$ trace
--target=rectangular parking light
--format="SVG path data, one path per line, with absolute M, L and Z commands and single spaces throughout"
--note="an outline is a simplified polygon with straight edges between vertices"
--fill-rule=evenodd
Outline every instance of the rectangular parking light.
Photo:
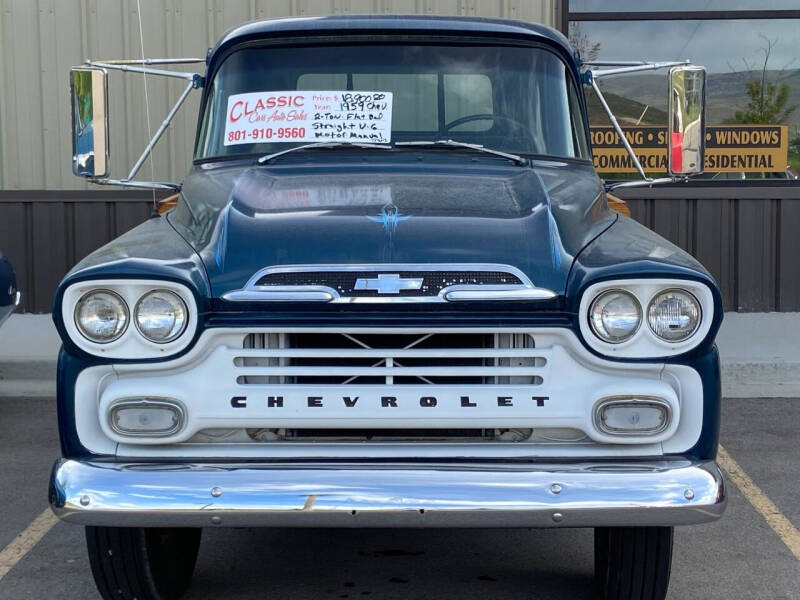
M 133 399 L 116 403 L 109 409 L 110 423 L 113 430 L 120 435 L 137 436 L 168 436 L 180 430 L 184 423 L 184 413 L 180 405 L 165 400 L 145 399 Z
M 670 416 L 670 409 L 668 404 L 661 399 L 651 398 L 621 397 L 602 402 L 597 409 L 596 425 L 606 433 L 614 435 L 654 435 L 662 432 L 668 427 Z

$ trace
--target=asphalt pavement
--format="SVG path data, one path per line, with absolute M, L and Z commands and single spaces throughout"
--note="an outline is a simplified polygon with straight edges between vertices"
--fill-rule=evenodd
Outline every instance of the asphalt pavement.
M 385 599 L 580 599 L 592 597 L 592 532 L 588 530 L 257 530 L 205 529 L 195 578 L 187 598 L 192 599 Z M 725 516 L 715 524 L 676 529 L 670 599 L 731 599 L 800 600 L 800 561 L 762 515 L 735 484 L 729 482 L 729 505 Z M 795 530 L 800 527 L 800 447 L 797 429 L 800 418 L 800 399 L 733 399 L 724 401 L 721 444 Z M 47 506 L 47 480 L 52 463 L 59 454 L 53 399 L 9 398 L 0 401 L 0 552 L 25 532 Z M 82 528 L 59 522 L 24 554 L 2 558 L 10 569 L 0 580 L 0 599 L 98 599 L 89 568 Z

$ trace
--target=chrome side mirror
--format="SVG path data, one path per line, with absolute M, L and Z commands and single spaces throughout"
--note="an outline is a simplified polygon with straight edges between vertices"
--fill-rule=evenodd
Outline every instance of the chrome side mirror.
M 690 65 L 671 68 L 669 74 L 669 126 L 667 164 L 668 173 L 673 176 L 686 176 L 702 173 L 704 169 L 705 131 L 705 93 L 706 71 L 704 67 Z
M 109 171 L 109 158 L 107 98 L 107 74 L 104 69 L 92 67 L 79 67 L 71 69 L 70 75 L 72 115 L 72 168 L 75 175 L 92 178 L 99 178 L 107 176 Z

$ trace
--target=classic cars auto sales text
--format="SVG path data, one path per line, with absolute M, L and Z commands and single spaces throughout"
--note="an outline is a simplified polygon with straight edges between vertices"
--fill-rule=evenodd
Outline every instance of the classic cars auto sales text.
M 235 94 L 228 97 L 226 122 L 223 140 L 225 146 L 240 144 L 302 142 L 373 142 L 388 143 L 391 139 L 392 94 L 387 92 L 319 91 L 297 92 L 259 92 Z

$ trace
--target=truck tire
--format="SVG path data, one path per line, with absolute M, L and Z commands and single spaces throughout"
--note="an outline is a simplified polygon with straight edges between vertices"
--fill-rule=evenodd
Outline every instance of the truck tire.
M 171 600 L 179 598 L 188 588 L 196 562 L 202 530 L 198 528 L 149 528 L 93 527 L 86 526 L 87 546 L 92 573 L 97 587 L 104 600 Z
M 612 527 L 610 528 L 595 528 L 595 579 L 598 598 L 605 600 L 662 600 L 666 597 L 670 575 L 673 541 L 673 527 Z

